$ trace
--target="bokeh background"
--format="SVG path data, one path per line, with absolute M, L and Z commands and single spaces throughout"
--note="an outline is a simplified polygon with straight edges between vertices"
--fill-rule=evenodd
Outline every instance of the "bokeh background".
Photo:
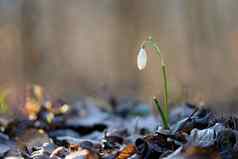
M 238 74 L 237 70 L 238 58 L 238 0 L 216 0 L 210 1 L 202 0 L 121 0 L 14 0 L 0 0 L 0 87 L 18 87 L 28 83 L 36 83 L 41 85 L 49 91 L 51 95 L 62 97 L 72 101 L 83 95 L 94 96 L 101 92 L 106 91 L 116 96 L 134 96 L 148 103 L 154 95 L 160 96 L 162 92 L 159 61 L 153 52 L 149 52 L 149 62 L 147 68 L 143 71 L 138 71 L 136 64 L 137 51 L 142 41 L 151 34 L 158 42 L 168 66 L 168 73 L 170 85 L 171 102 L 189 101 L 196 102 L 203 101 L 213 103 L 221 101 L 230 101 L 234 103 L 238 94 Z

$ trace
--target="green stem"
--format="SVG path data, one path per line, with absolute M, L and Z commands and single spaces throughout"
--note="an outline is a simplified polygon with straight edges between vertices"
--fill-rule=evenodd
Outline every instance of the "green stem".
M 161 107 L 159 102 L 156 97 L 153 98 L 155 105 L 156 103 L 156 106 L 160 114 L 163 124 L 164 129 L 169 129 L 169 125 L 167 121 L 164 113 Z
M 168 102 L 168 87 L 167 74 L 166 65 L 164 64 L 163 63 L 161 67 L 162 69 L 163 76 L 164 82 L 164 102 L 163 100 L 164 107 L 165 117 L 167 122 L 169 122 L 169 117 Z
M 148 37 L 148 39 L 144 41 L 143 42 L 141 47 L 143 47 L 143 49 L 146 45 L 147 46 L 151 48 L 155 49 L 156 54 L 159 56 L 161 64 L 162 77 L 164 90 L 163 93 L 163 112 L 162 110 L 160 107 L 160 104 L 159 107 L 158 106 L 157 104 L 158 109 L 159 109 L 161 115 L 162 114 L 163 114 L 164 118 L 163 116 L 164 120 L 165 124 L 166 122 L 168 127 L 169 120 L 169 116 L 168 99 L 168 88 L 167 71 L 166 66 L 164 62 L 162 55 L 161 57 L 161 52 L 159 47 L 156 43 L 152 38 L 153 37 Z M 158 105 L 160 103 L 158 101 L 157 103 Z M 161 110 L 162 112 L 163 113 L 161 113 Z
M 162 57 L 160 52 L 161 52 L 159 47 L 158 46 L 153 40 L 152 38 L 147 39 L 152 43 L 152 47 L 155 49 L 156 53 L 159 57 L 161 61 L 161 67 L 163 82 L 164 89 L 163 94 L 163 107 L 166 121 L 169 123 L 169 117 L 168 102 L 168 88 L 167 73 L 166 66 L 164 62 L 163 57 Z

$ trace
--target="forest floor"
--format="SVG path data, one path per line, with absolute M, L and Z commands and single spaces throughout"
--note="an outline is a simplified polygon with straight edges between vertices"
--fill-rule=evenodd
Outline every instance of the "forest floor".
M 223 117 L 206 108 L 199 108 L 194 105 L 188 103 L 180 104 L 176 107 L 171 108 L 170 113 L 170 129 L 164 129 L 159 115 L 150 110 L 151 107 L 131 97 L 116 98 L 112 97 L 107 100 L 97 98 L 83 97 L 74 104 L 70 106 L 62 100 L 50 101 L 43 97 L 40 91 L 32 89 L 26 100 L 24 108 L 25 116 L 19 116 L 13 113 L 8 114 L 2 113 L 0 116 L 0 158 L 19 159 L 23 158 L 30 159 L 59 159 L 63 158 L 70 159 L 158 159 L 162 158 L 167 159 L 234 159 L 238 158 L 238 120 L 235 116 Z

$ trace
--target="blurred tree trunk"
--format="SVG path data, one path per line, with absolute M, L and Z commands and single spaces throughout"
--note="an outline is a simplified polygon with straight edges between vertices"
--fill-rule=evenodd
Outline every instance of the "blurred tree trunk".
M 0 84 L 23 82 L 41 84 L 57 95 L 66 95 L 76 97 L 81 94 L 94 95 L 97 90 L 106 86 L 115 94 L 122 95 L 140 95 L 142 99 L 149 101 L 151 97 L 155 95 L 160 96 L 162 92 L 161 79 L 158 60 L 154 54 L 149 54 L 149 60 L 148 67 L 142 72 L 138 72 L 136 65 L 136 54 L 141 42 L 151 34 L 159 43 L 169 70 L 170 92 L 174 100 L 212 99 L 223 98 L 238 87 L 238 75 L 236 71 L 238 43 L 238 33 L 236 16 L 238 8 L 238 2 L 234 0 L 227 1 L 221 0 L 209 1 L 205 0 L 193 1 L 151 0 L 144 1 L 130 0 L 122 0 L 118 1 L 104 0 L 99 1 L 93 0 L 84 1 L 80 0 L 50 0 L 41 0 L 37 1 L 31 0 L 0 0 L 0 60 L 2 76 L 0 80 Z

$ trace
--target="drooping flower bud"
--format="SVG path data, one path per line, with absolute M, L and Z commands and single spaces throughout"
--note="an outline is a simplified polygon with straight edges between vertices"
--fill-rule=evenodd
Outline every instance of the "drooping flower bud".
M 147 62 L 147 54 L 144 48 L 143 47 L 141 48 L 140 49 L 138 53 L 137 60 L 137 66 L 139 70 L 143 70 L 146 66 Z

